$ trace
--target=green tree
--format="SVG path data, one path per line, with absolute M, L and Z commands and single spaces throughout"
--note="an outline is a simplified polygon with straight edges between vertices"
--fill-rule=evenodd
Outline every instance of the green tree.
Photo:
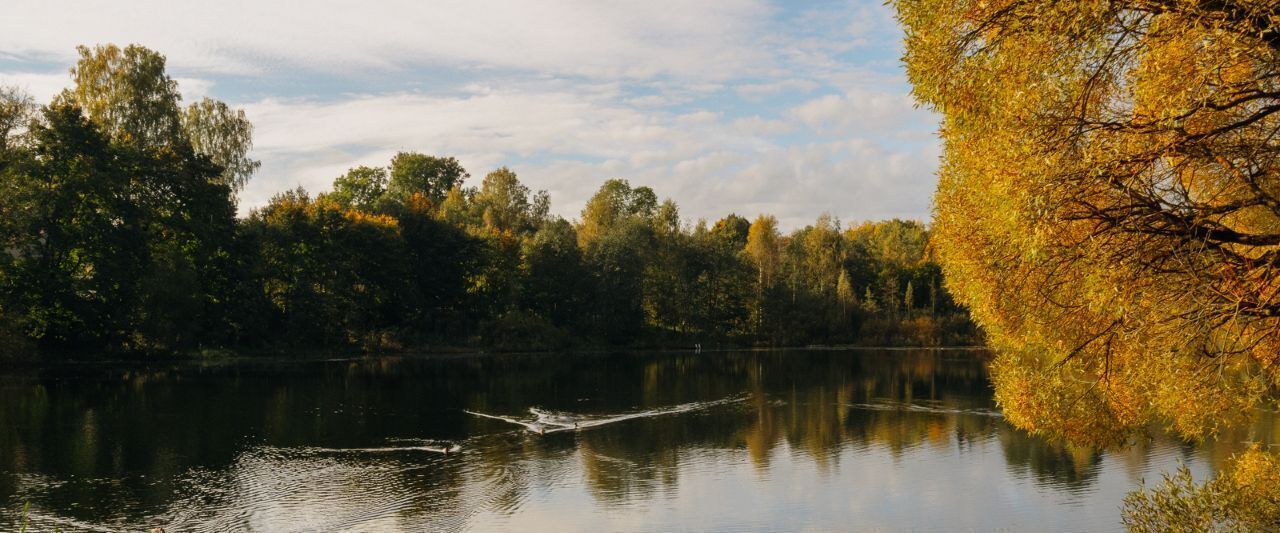
M 455 339 L 468 333 L 475 318 L 468 306 L 470 282 L 484 266 L 484 241 L 469 234 L 463 229 L 437 216 L 431 201 L 422 195 L 415 195 L 406 203 L 398 205 L 394 214 L 406 246 L 405 259 L 409 266 L 409 277 L 412 283 L 408 299 L 409 308 L 404 317 L 403 324 L 414 330 L 419 338 L 426 340 Z
M 520 307 L 534 312 L 560 327 L 578 327 L 583 325 L 581 316 L 586 310 L 587 274 L 573 225 L 561 218 L 556 218 L 544 224 L 522 247 L 522 266 L 524 275 L 520 297 Z
M 130 45 L 122 49 L 110 43 L 91 48 L 84 46 L 76 47 L 81 59 L 71 71 L 74 86 L 62 92 L 58 101 L 80 105 L 89 119 L 98 124 L 114 140 L 135 143 L 144 147 L 166 146 L 184 140 L 179 103 L 181 99 L 177 83 L 165 73 L 165 56 L 141 46 Z
M 359 166 L 348 170 L 345 174 L 335 179 L 333 183 L 333 191 L 324 196 L 344 207 L 367 211 L 373 211 L 378 201 L 382 199 L 385 193 L 388 180 L 387 169 L 380 167 Z
M 59 102 L 74 103 L 114 141 L 134 144 L 143 148 L 190 146 L 222 169 L 212 180 L 228 187 L 233 194 L 241 190 L 261 163 L 246 156 L 252 146 L 252 125 L 241 110 L 233 110 L 221 102 L 206 98 L 189 106 L 184 112 L 179 106 L 182 97 L 177 82 L 168 76 L 165 70 L 166 58 L 159 53 L 138 45 L 130 45 L 122 49 L 114 44 L 77 48 L 80 58 L 71 72 L 74 85 L 56 97 Z
M 1149 492 L 1133 492 L 1125 498 L 1123 520 L 1129 530 L 1137 533 L 1224 531 L 1266 531 L 1274 529 L 1280 510 L 1280 489 L 1277 484 L 1280 467 L 1276 454 L 1262 451 L 1255 446 L 1232 459 L 1219 477 L 1198 486 L 1188 469 L 1183 465 L 1174 474 L 1166 474 L 1162 483 Z
M 210 157 L 222 170 L 218 177 L 218 182 L 227 186 L 235 193 L 240 191 L 261 165 L 260 161 L 250 159 L 247 155 L 252 147 L 253 124 L 247 119 L 243 110 L 233 110 L 223 102 L 206 98 L 187 107 L 181 121 L 182 129 L 194 150 Z
M 474 188 L 467 188 L 455 187 L 449 190 L 439 207 L 439 214 L 442 219 L 457 227 L 482 226 L 483 220 L 473 215 L 474 197 L 476 192 Z
M 808 288 L 816 294 L 826 297 L 833 296 L 838 278 L 839 270 L 842 261 L 842 242 L 838 221 L 823 213 L 804 236 L 803 243 L 805 278 Z
M 655 213 L 653 221 L 655 231 L 659 234 L 665 236 L 673 236 L 681 232 L 683 228 L 678 206 L 673 200 L 667 199 L 661 203 Z
M 582 217 L 578 230 L 579 245 L 585 249 L 593 242 L 605 234 L 614 226 L 622 221 L 637 217 L 646 220 L 652 219 L 656 214 L 658 207 L 657 197 L 653 190 L 647 187 L 637 187 L 633 189 L 628 180 L 612 179 L 605 182 L 597 192 L 588 202 L 582 212 Z
M 86 343 L 141 350 L 166 349 L 197 343 L 221 327 L 222 304 L 229 288 L 227 244 L 233 239 L 234 215 L 229 185 L 217 178 L 224 169 L 207 155 L 196 152 L 181 128 L 177 86 L 164 72 L 164 56 L 138 46 L 121 48 L 109 45 L 92 48 L 79 47 L 81 59 L 72 71 L 75 86 L 63 92 L 44 115 L 49 127 L 42 130 L 32 157 L 39 163 L 12 170 L 14 196 L 4 202 L 7 208 L 22 209 L 23 199 L 43 194 L 49 209 L 30 211 L 39 226 L 55 226 L 66 235 L 53 237 L 50 228 L 28 226 L 15 232 L 29 231 L 61 249 L 32 250 L 16 245 L 15 263 L 26 263 L 38 256 L 49 262 L 50 283 L 29 285 L 30 291 L 65 303 L 45 307 L 62 309 L 47 316 L 87 316 L 90 300 L 112 309 L 83 324 Z M 70 263 L 84 272 L 72 276 L 81 282 L 100 279 L 107 288 L 82 289 L 94 295 L 71 306 L 51 280 Z M 106 242 L 118 247 L 119 263 L 94 256 L 110 253 Z M 105 237 L 127 230 L 135 231 L 128 243 Z M 112 263 L 144 265 L 136 272 L 110 267 Z M 67 348 L 76 343 L 69 336 L 54 334 Z M 107 229 L 92 220 L 104 218 L 119 231 Z M 78 207 L 65 206 L 61 198 L 82 200 Z M 95 184 L 81 186 L 82 176 L 95 173 L 103 177 L 85 178 Z M 31 335 L 45 339 L 47 328 L 38 328 Z M 101 131 L 102 141 L 94 141 L 88 130 Z M 52 329 L 64 328 L 79 319 L 71 318 Z M 81 208 L 94 211 L 64 219 Z M 100 327 L 110 328 L 110 336 L 94 332 Z M 91 125 L 76 125 L 83 115 Z
M 689 310 L 693 315 L 691 321 L 698 332 L 713 338 L 726 338 L 745 337 L 753 331 L 751 325 L 753 274 L 751 266 L 742 253 L 748 229 L 745 219 L 731 215 L 719 221 L 708 231 L 695 234 L 689 260 L 691 277 L 689 283 L 695 296 Z
M 706 268 L 693 239 L 681 231 L 678 208 L 675 202 L 669 200 L 661 204 L 652 224 L 653 241 L 645 267 L 643 283 L 645 318 L 646 323 L 662 330 L 679 333 L 688 333 L 696 327 L 695 309 L 707 310 L 708 301 L 696 301 L 703 288 L 694 286 L 698 277 Z
M 894 265 L 904 269 L 913 267 L 927 260 L 926 251 L 929 240 L 928 230 L 920 222 L 894 219 L 886 221 L 864 223 L 858 226 L 851 226 L 843 235 L 848 243 L 863 247 L 879 265 Z
M 587 262 L 592 271 L 590 321 L 592 330 L 599 333 L 608 343 L 624 343 L 633 341 L 642 333 L 645 321 L 644 290 L 645 269 L 653 244 L 653 232 L 651 226 L 640 218 L 630 218 L 609 227 L 608 231 L 596 238 L 585 251 Z
M 134 151 L 134 145 L 126 144 L 122 148 L 133 157 L 127 171 L 131 175 L 133 200 L 141 210 L 147 233 L 150 261 L 143 283 L 142 302 L 136 326 L 140 336 L 135 340 L 139 348 L 165 350 L 189 347 L 198 344 L 220 320 L 231 281 L 224 278 L 231 262 L 227 257 L 235 229 L 235 215 L 229 187 L 216 179 L 221 168 L 186 145 L 169 148 Z
M 5 155 L 22 142 L 23 135 L 31 120 L 35 117 L 37 109 L 31 97 L 15 87 L 0 86 L 0 165 L 3 165 Z
M 748 237 L 751 224 L 746 218 L 734 214 L 730 214 L 716 222 L 712 227 L 710 232 L 713 237 L 727 246 L 736 250 L 742 250 L 747 244 Z
M 270 302 L 279 336 L 298 346 L 351 345 L 374 349 L 396 344 L 396 325 L 404 322 L 410 303 L 407 299 L 413 292 L 410 260 L 416 257 L 407 250 L 398 219 L 346 209 L 334 202 L 316 201 L 300 189 L 277 195 L 267 206 L 251 214 L 248 225 L 259 234 L 263 266 L 260 283 Z
M 454 157 L 436 157 L 414 152 L 400 152 L 393 157 L 390 166 L 390 179 L 387 192 L 394 198 L 403 200 L 415 194 L 421 194 L 438 205 L 452 189 L 460 187 L 470 175 Z
M 524 234 L 534 231 L 548 215 L 549 203 L 545 190 L 535 193 L 531 202 L 529 188 L 521 183 L 515 173 L 506 167 L 502 167 L 486 175 L 479 190 L 474 197 L 475 208 L 480 212 L 485 227 L 493 231 Z
M 864 290 L 864 294 L 861 301 L 862 309 L 866 312 L 872 314 L 878 313 L 880 309 L 874 294 L 872 292 L 870 287 L 868 287 Z
M 747 329 L 751 278 L 747 266 L 740 256 L 741 246 L 738 237 L 732 233 L 737 225 L 724 221 L 709 231 L 701 220 L 690 234 L 680 223 L 678 207 L 670 198 L 662 202 L 653 217 L 654 241 L 645 271 L 644 290 L 646 322 L 654 328 L 676 336 L 692 336 L 703 342 L 743 335 Z M 745 228 L 741 228 L 742 240 L 745 240 Z
M 148 260 L 142 214 L 134 202 L 129 173 L 120 163 L 126 158 L 73 106 L 61 104 L 44 109 L 42 123 L 35 123 L 31 132 L 33 146 L 0 174 L 4 220 L 0 245 L 6 252 L 0 265 L 0 288 L 6 313 L 14 316 L 25 334 L 50 351 L 117 345 L 130 328 L 130 312 L 139 301 L 139 282 Z

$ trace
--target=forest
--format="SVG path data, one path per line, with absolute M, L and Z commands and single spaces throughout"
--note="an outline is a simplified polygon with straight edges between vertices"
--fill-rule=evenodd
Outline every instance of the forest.
M 621 179 L 606 180 L 573 221 L 550 214 L 549 194 L 524 186 L 513 169 L 499 167 L 476 181 L 456 158 L 402 151 L 382 167 L 358 166 L 335 178 L 330 191 L 287 190 L 238 219 L 236 194 L 260 166 L 249 157 L 253 128 L 243 112 L 207 98 L 184 107 L 176 81 L 166 75 L 163 56 L 142 46 L 79 48 L 80 60 L 71 71 L 72 85 L 43 107 L 15 88 L 0 88 L 0 308 L 0 353 L 9 358 L 192 353 L 221 350 L 336 349 L 375 351 L 468 347 L 502 350 L 538 350 L 586 347 L 796 346 L 817 344 L 948 345 L 978 343 L 976 329 L 945 290 L 926 225 L 900 220 L 847 225 L 824 213 L 812 224 L 784 234 L 773 216 L 729 214 L 713 222 L 681 219 L 678 205 L 650 188 Z

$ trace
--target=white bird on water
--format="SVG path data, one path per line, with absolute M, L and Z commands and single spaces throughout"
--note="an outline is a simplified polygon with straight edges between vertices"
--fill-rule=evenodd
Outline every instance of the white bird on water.
M 547 412 L 534 407 L 530 407 L 529 411 L 538 417 L 537 423 L 562 427 L 563 428 L 578 428 L 578 422 L 572 417 L 564 415 Z
M 548 412 L 532 407 L 528 410 L 538 418 L 532 421 L 493 415 L 467 410 L 462 411 L 475 416 L 499 420 L 521 426 L 532 432 L 542 435 L 550 433 L 568 431 L 577 431 L 584 428 L 595 428 L 605 425 L 628 420 L 690 412 L 743 401 L 747 396 L 739 395 L 718 400 L 689 403 L 625 413 L 609 416 L 596 415 L 588 416 L 577 416 Z
M 476 416 L 498 420 L 522 426 L 532 432 L 544 435 L 547 433 L 549 425 L 540 421 L 529 422 L 521 420 L 498 416 L 466 410 L 463 411 L 467 413 Z

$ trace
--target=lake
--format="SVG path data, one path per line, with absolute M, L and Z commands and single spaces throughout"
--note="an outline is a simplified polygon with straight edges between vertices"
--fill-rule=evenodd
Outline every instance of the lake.
M 0 376 L 0 530 L 14 530 L 26 501 L 33 531 L 131 531 L 160 526 L 168 531 L 676 531 L 1119 530 L 1123 495 L 1183 463 L 1202 479 L 1251 441 L 1272 442 L 1277 433 L 1272 416 L 1198 447 L 1158 434 L 1122 451 L 1099 451 L 1030 437 L 1006 423 L 993 400 L 982 350 L 816 350 L 741 352 L 418 356 L 315 360 L 284 359 L 154 365 L 87 364 L 52 366 Z

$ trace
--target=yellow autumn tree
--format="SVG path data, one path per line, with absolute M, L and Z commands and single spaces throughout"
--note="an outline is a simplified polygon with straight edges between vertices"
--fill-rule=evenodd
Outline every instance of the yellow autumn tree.
M 998 354 L 992 368 L 997 397 L 1012 422 L 1033 432 L 1101 444 L 1120 442 L 1155 421 L 1188 438 L 1203 438 L 1249 418 L 1280 380 L 1280 169 L 1280 12 L 1272 1 L 1135 0 L 1131 1 L 899 0 L 894 4 L 906 32 L 905 61 L 917 100 L 941 113 L 944 151 L 935 203 L 935 242 L 951 290 L 984 328 Z
M 1118 430 L 1140 427 L 1157 415 L 1186 436 L 1205 436 L 1262 401 L 1268 385 L 1275 383 L 1280 327 L 1280 251 L 1280 182 L 1277 177 L 1280 89 L 1275 42 L 1244 2 L 1232 9 L 1214 11 L 1204 2 L 999 2 L 912 0 L 897 3 L 908 34 L 907 64 L 917 97 L 943 114 L 944 157 L 936 201 L 937 247 L 954 289 L 990 333 L 1000 353 L 1001 399 L 1020 423 L 1033 428 L 1052 413 L 1040 413 L 1060 398 L 1086 412 L 1101 411 Z M 1070 434 L 1075 430 L 1065 418 L 1063 427 L 1043 428 Z
M 766 314 L 766 291 L 774 285 L 781 261 L 781 238 L 778 231 L 778 221 L 774 216 L 761 214 L 749 226 L 746 244 L 743 251 L 756 268 L 757 276 L 755 302 L 752 321 L 757 332 L 763 330 Z

